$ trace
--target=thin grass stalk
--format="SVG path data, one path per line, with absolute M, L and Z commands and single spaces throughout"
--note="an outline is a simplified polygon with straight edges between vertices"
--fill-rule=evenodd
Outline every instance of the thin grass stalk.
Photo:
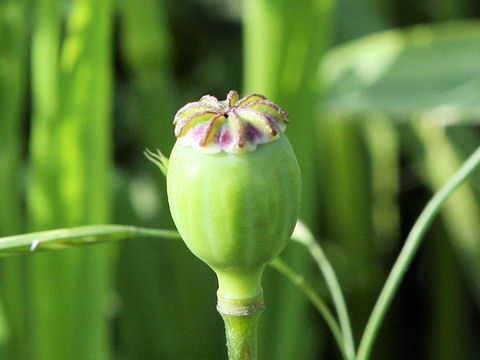
M 312 127 L 314 123 L 315 106 L 318 101 L 318 90 L 314 76 L 317 72 L 318 61 L 328 42 L 330 29 L 330 1 L 312 1 L 308 0 L 293 2 L 285 0 L 245 0 L 243 11 L 244 51 L 244 93 L 257 92 L 262 93 L 282 106 L 289 114 L 291 121 L 287 134 L 295 150 L 302 173 L 303 187 L 302 219 L 308 224 L 313 224 L 317 217 L 317 208 L 311 200 L 316 197 L 316 175 L 314 170 L 315 154 Z M 269 294 L 279 294 L 282 280 L 267 271 L 264 283 L 266 307 L 259 325 L 260 344 L 259 349 L 260 356 L 267 359 L 297 359 L 300 352 L 304 359 L 312 358 L 319 345 L 314 331 L 304 331 L 308 324 L 305 301 L 291 289 L 281 289 L 282 297 L 269 297 Z M 283 256 L 298 271 L 306 270 L 308 261 L 304 253 L 290 247 Z
M 343 293 L 333 268 L 321 247 L 317 242 L 312 233 L 300 222 L 298 222 L 292 239 L 300 243 L 305 246 L 316 263 L 324 278 L 333 301 L 338 317 L 343 340 L 343 350 L 347 357 L 347 359 L 353 359 L 355 356 L 355 345 L 349 316 Z
M 477 169 L 480 164 L 480 146 L 462 165 L 458 171 L 447 181 L 428 203 L 418 218 L 409 234 L 401 251 L 389 275 L 374 307 L 371 315 L 368 321 L 360 343 L 356 360 L 365 360 L 369 359 L 374 342 L 387 311 L 399 286 L 419 247 L 429 226 L 432 222 L 439 211 L 441 206 L 453 191 L 457 189 L 473 171 Z
M 21 132 L 22 108 L 25 102 L 27 63 L 27 37 L 29 29 L 26 0 L 4 0 L 0 5 L 0 62 L 3 66 L 0 72 L 0 123 L 0 141 L 1 145 L 0 158 L 0 187 L 2 194 L 0 198 L 0 236 L 16 234 L 23 230 L 24 222 L 21 193 L 23 184 L 21 151 L 22 145 Z M 29 358 L 26 313 L 26 303 L 23 295 L 23 259 L 9 259 L 0 263 L 0 291 L 4 313 L 8 328 L 8 354 L 13 359 L 24 359 Z
M 326 304 L 312 286 L 307 281 L 304 277 L 296 272 L 281 259 L 277 257 L 270 265 L 287 278 L 307 297 L 324 319 L 332 334 L 339 348 L 339 350 L 345 360 L 349 359 L 345 351 L 345 346 L 340 327 L 335 317 Z
M 159 229 L 144 228 L 126 225 L 86 225 L 84 226 L 43 231 L 5 237 L 0 238 L 0 256 L 22 255 L 33 254 L 39 252 L 57 250 L 63 250 L 84 245 L 89 245 L 103 243 L 108 243 L 135 238 L 150 237 L 168 239 L 180 239 L 179 234 L 175 231 Z
M 32 42 L 32 71 L 34 112 L 32 128 L 31 145 L 32 174 L 28 201 L 32 229 L 45 229 L 56 227 L 109 221 L 108 170 L 110 149 L 109 130 L 111 72 L 110 65 L 111 2 L 107 1 L 78 0 L 73 2 L 69 16 L 64 43 L 60 44 L 60 33 L 62 2 L 48 0 L 36 2 L 35 24 Z M 29 295 L 30 311 L 33 326 L 31 345 L 34 359 L 104 359 L 109 357 L 109 339 L 105 318 L 107 286 L 109 274 L 109 255 L 102 249 L 83 249 L 59 254 L 44 254 L 33 257 L 28 268 L 30 283 Z

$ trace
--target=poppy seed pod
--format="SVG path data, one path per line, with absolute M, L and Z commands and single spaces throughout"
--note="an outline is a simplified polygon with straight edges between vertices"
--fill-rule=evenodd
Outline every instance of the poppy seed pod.
M 259 94 L 250 94 L 241 99 L 235 91 L 230 91 L 224 102 L 208 95 L 181 108 L 175 116 L 174 122 L 177 141 L 168 160 L 160 151 L 156 154 L 146 150 L 145 155 L 156 164 L 167 177 L 168 200 L 173 219 L 182 238 L 189 249 L 216 272 L 219 284 L 217 308 L 225 323 L 229 360 L 256 360 L 256 342 L 257 322 L 264 307 L 261 278 L 264 267 L 284 249 L 293 231 L 299 213 L 301 186 L 300 170 L 292 148 L 283 132 L 288 122 L 288 116 L 280 107 Z
M 239 300 L 256 298 L 262 295 L 260 279 L 264 266 L 279 254 L 285 247 L 292 233 L 299 211 L 301 183 L 299 167 L 290 143 L 283 133 L 289 118 L 282 109 L 260 94 L 251 94 L 241 99 L 235 91 L 230 91 L 225 101 L 220 101 L 211 95 L 204 96 L 197 102 L 187 104 L 177 112 L 174 122 L 177 139 L 169 160 L 167 175 L 168 200 L 172 216 L 179 232 L 189 249 L 216 272 L 219 282 L 219 298 Z

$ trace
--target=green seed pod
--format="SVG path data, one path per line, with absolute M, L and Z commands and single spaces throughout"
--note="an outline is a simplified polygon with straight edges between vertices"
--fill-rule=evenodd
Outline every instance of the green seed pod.
M 230 299 L 247 299 L 261 296 L 260 279 L 264 266 L 283 250 L 292 233 L 299 211 L 301 182 L 299 168 L 291 146 L 283 131 L 288 120 L 284 111 L 261 95 L 251 94 L 239 100 L 237 92 L 231 91 L 223 103 L 212 96 L 204 96 L 197 102 L 189 103 L 177 112 L 174 122 L 176 126 L 175 133 L 178 139 L 172 151 L 168 166 L 167 179 L 167 189 L 171 213 L 178 230 L 189 249 L 216 272 L 219 282 L 219 297 Z
M 217 308 L 225 322 L 229 360 L 256 360 L 256 324 L 264 307 L 261 283 L 261 277 L 264 267 L 284 249 L 293 231 L 299 213 L 301 185 L 300 171 L 292 147 L 283 132 L 288 121 L 286 113 L 278 106 L 260 94 L 251 94 L 241 99 L 235 91 L 230 91 L 225 102 L 208 95 L 195 102 L 187 104 L 178 111 L 174 120 L 177 141 L 168 160 L 160 154 L 147 153 L 148 157 L 155 162 L 167 176 L 167 188 L 170 211 L 179 232 L 188 248 L 215 271 L 219 283 Z

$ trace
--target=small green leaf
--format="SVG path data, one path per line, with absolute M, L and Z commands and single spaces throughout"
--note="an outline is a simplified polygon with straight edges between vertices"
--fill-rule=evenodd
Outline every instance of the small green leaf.
M 443 123 L 480 121 L 480 48 L 480 22 L 470 22 L 453 22 L 424 26 L 418 26 L 404 30 L 395 30 L 378 33 L 338 47 L 328 54 L 321 65 L 320 74 L 325 84 L 325 93 L 326 109 L 335 116 L 347 117 L 365 114 L 379 113 L 398 118 L 424 117 Z

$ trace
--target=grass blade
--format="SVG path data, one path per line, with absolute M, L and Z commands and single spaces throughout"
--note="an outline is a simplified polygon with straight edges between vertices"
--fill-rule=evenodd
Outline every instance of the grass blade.
M 121 225 L 88 225 L 79 227 L 60 229 L 30 233 L 0 238 L 0 256 L 5 256 L 19 254 L 25 254 L 42 251 L 58 250 L 90 244 L 97 244 L 105 242 L 114 242 L 126 239 L 138 237 L 154 237 L 174 239 L 180 239 L 179 234 L 175 231 L 157 229 L 141 228 L 133 226 Z

